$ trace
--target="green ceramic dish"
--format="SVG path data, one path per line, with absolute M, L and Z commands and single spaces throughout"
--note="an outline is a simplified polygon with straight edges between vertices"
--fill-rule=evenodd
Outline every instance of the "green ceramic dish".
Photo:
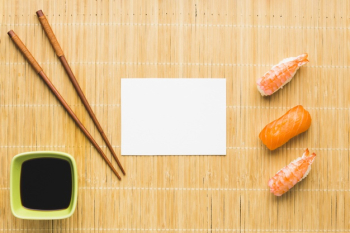
M 37 151 L 33 152 L 28 152 L 19 154 L 15 156 L 12 160 L 11 164 L 10 185 L 10 196 L 11 208 L 13 215 L 18 218 L 25 219 L 37 220 L 60 219 L 67 218 L 71 216 L 74 212 L 76 207 L 77 201 L 78 185 L 78 181 L 76 165 L 74 158 L 70 155 L 62 152 L 48 151 Z M 69 162 L 71 166 L 72 172 L 72 195 L 70 204 L 67 209 L 59 210 L 52 210 L 48 211 L 44 210 L 36 210 L 30 209 L 23 207 L 20 195 L 20 185 L 21 169 L 23 162 L 24 162 L 30 159 L 34 159 L 37 158 L 56 158 L 63 159 Z

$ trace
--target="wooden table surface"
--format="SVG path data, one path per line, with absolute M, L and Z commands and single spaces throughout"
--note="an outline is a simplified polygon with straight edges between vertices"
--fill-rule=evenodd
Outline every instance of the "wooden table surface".
M 0 0 L 0 232 L 222 232 L 350 232 L 349 146 L 350 138 L 350 42 L 350 1 L 280 1 L 276 0 L 256 1 L 215 0 L 207 1 L 155 1 L 86 0 L 76 1 L 14 1 Z M 211 78 L 224 77 L 227 81 L 227 156 L 120 156 L 120 78 L 150 78 Z M 78 204 L 74 215 L 68 219 L 49 221 L 33 221 L 16 219 L 10 212 L 10 161 L 17 153 L 44 150 L 62 151 L 73 155 L 77 163 L 79 178 Z M 13 29 L 40 63 L 47 75 L 111 159 L 111 155 L 83 106 L 39 23 L 35 12 L 40 9 L 45 13 L 85 94 L 126 170 L 127 175 L 118 181 L 106 164 L 7 36 L 7 31 Z M 309 130 L 273 152 L 268 151 L 258 138 L 259 131 L 268 123 L 300 103 L 311 113 L 313 121 Z M 263 98 L 256 89 L 255 80 L 284 58 L 308 52 L 310 62 L 300 69 L 290 84 L 270 97 Z M 276 197 L 269 193 L 267 182 L 277 171 L 302 154 L 306 147 L 317 154 L 312 170 L 307 178 L 282 197 Z

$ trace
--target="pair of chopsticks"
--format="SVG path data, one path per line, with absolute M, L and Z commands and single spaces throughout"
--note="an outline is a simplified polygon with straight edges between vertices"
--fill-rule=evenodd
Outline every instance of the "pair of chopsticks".
M 125 176 L 125 172 L 110 143 L 105 134 L 84 94 L 81 89 L 70 67 L 58 42 L 55 35 L 52 30 L 45 16 L 41 10 L 36 12 L 40 22 L 49 40 L 61 62 L 74 87 L 93 121 L 110 151 L 115 159 L 119 167 Z M 12 40 L 17 46 L 24 56 L 43 80 L 69 114 L 85 135 L 90 141 L 103 158 L 107 163 L 120 181 L 121 178 L 107 157 L 88 131 L 81 122 L 66 102 L 55 87 L 48 78 L 38 63 L 14 31 L 10 30 L 8 34 Z

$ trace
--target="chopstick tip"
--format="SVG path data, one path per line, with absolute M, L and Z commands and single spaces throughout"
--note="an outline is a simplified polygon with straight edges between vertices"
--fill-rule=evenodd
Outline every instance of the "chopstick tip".
M 38 17 L 40 17 L 44 15 L 42 11 L 43 10 L 38 10 L 36 13 Z
M 8 35 L 10 36 L 11 39 L 14 35 L 15 37 L 15 32 L 13 30 L 9 30 L 11 31 L 8 31 Z

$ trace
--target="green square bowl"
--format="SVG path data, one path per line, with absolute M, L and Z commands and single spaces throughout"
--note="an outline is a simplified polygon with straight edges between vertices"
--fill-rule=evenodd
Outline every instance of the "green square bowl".
M 41 220 L 62 219 L 70 217 L 74 212 L 76 207 L 77 201 L 78 185 L 78 181 L 76 165 L 74 158 L 70 155 L 66 153 L 61 152 L 49 151 L 36 151 L 34 152 L 30 152 L 22 153 L 17 155 L 13 158 L 11 163 L 10 186 L 10 195 L 11 209 L 14 216 L 21 219 Z M 72 176 L 72 194 L 70 204 L 68 208 L 60 210 L 37 210 L 25 208 L 22 204 L 20 190 L 20 181 L 22 165 L 25 161 L 37 158 L 56 158 L 65 160 L 69 162 L 71 166 Z

